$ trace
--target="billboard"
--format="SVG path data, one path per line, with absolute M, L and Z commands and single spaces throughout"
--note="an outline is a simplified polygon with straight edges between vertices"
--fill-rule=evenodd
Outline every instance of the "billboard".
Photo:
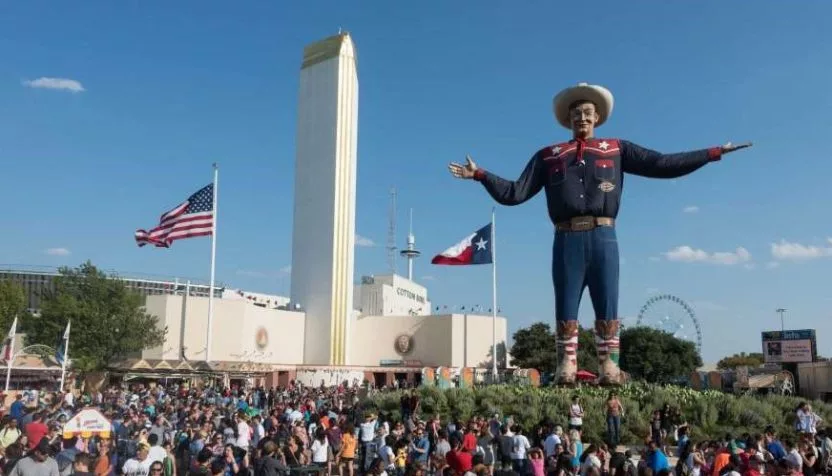
M 762 332 L 762 350 L 766 364 L 783 363 L 793 363 L 812 362 L 817 358 L 816 339 L 815 329 L 804 329 L 802 330 L 796 330 L 774 331 Z

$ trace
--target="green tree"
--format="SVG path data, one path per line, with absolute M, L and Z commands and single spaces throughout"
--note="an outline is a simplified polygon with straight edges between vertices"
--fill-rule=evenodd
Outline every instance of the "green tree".
M 27 314 L 26 309 L 26 299 L 23 287 L 13 281 L 7 280 L 0 280 L 0 334 L 4 335 L 8 332 L 15 317 L 25 319 Z
M 142 296 L 131 290 L 118 277 L 106 275 L 88 261 L 77 268 L 60 268 L 60 275 L 56 279 L 54 292 L 47 292 L 44 296 L 40 315 L 29 318 L 25 330 L 30 344 L 55 345 L 66 326 L 67 321 L 71 321 L 71 329 L 69 355 L 75 367 L 83 371 L 103 370 L 108 365 L 148 348 L 163 344 L 167 329 L 158 329 L 158 318 L 144 312 Z
M 597 375 L 598 373 L 598 361 L 595 342 L 595 334 L 593 329 L 589 329 L 579 328 L 579 335 L 578 360 L 578 369 L 585 370 Z
M 498 369 L 502 369 L 506 367 L 506 344 L 503 342 L 499 342 L 497 345 L 497 365 Z M 490 346 L 487 355 L 487 360 L 480 362 L 478 366 L 482 368 L 486 368 L 491 369 L 493 366 L 493 348 Z
M 511 365 L 523 368 L 533 368 L 545 373 L 555 373 L 557 366 L 557 338 L 549 324 L 538 322 L 527 328 L 518 329 L 513 335 L 514 343 L 511 349 Z M 595 340 L 593 330 L 580 328 L 579 332 L 578 367 L 597 374 L 598 368 L 597 357 L 595 353 Z
M 511 348 L 511 365 L 522 368 L 536 369 L 544 373 L 554 373 L 557 366 L 557 346 L 556 337 L 548 323 L 537 322 L 526 328 L 518 329 L 513 335 L 514 342 Z
M 740 352 L 742 353 L 735 354 L 731 356 L 725 357 L 718 361 L 717 368 L 722 370 L 733 369 L 743 366 L 754 367 L 758 367 L 764 363 L 764 357 L 762 353 L 750 353 Z
M 622 369 L 629 373 L 632 377 L 645 380 L 652 383 L 668 383 L 680 377 L 687 376 L 694 370 L 702 365 L 701 359 L 693 342 L 679 339 L 664 331 L 648 327 L 633 327 L 624 330 L 621 334 L 620 343 L 621 348 L 620 363 Z

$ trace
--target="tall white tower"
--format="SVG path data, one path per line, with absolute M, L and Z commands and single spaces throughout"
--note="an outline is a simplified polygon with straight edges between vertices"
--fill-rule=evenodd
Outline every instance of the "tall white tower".
M 420 256 L 421 252 L 415 249 L 415 237 L 413 233 L 413 210 L 410 209 L 410 217 L 409 229 L 407 237 L 407 247 L 399 253 L 407 259 L 408 267 L 408 272 L 407 276 L 408 280 L 413 281 L 413 260 Z
M 353 310 L 353 289 L 357 148 L 358 83 L 356 67 L 356 53 L 350 34 L 340 33 L 305 47 L 301 70 L 297 133 L 291 283 L 291 301 L 306 311 L 304 353 L 304 363 L 314 365 L 348 365 L 350 322 Z

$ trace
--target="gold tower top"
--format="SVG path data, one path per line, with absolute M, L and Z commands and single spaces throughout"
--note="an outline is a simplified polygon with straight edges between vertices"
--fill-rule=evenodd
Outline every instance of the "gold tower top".
M 349 33 L 340 33 L 309 45 L 304 48 L 303 62 L 301 69 L 306 68 L 325 61 L 342 55 L 355 57 L 355 48 Z

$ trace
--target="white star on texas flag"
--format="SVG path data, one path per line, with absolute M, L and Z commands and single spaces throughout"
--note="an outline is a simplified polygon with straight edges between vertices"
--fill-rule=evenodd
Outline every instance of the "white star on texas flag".
M 469 235 L 463 240 L 434 257 L 431 261 L 432 264 L 443 265 L 471 265 L 488 264 L 493 263 L 493 255 L 492 250 L 488 245 L 489 241 L 486 237 L 490 238 L 492 235 L 492 224 L 489 224 Z
M 609 143 L 605 142 L 607 141 L 603 141 L 599 144 L 599 148 L 604 149 L 602 150 L 607 150 L 609 147 Z
M 556 146 L 552 148 L 552 153 L 556 155 L 559 154 L 560 150 L 561 150 L 560 147 Z

